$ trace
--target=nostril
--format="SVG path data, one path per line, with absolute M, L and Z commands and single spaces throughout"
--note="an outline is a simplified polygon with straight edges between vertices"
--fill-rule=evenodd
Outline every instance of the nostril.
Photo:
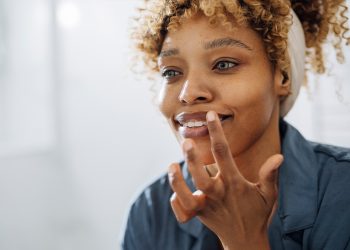
M 192 103 L 199 102 L 207 101 L 208 99 L 208 98 L 200 96 L 199 97 L 193 98 L 187 98 L 189 97 L 185 98 L 184 97 L 180 98 L 182 97 L 179 98 L 181 103 L 186 104 Z
M 204 101 L 208 98 L 202 97 L 198 97 L 197 100 L 202 101 Z

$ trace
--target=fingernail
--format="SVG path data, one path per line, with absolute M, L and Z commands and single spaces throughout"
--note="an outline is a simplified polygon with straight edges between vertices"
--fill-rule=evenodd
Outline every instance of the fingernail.
M 209 111 L 207 114 L 207 121 L 210 122 L 215 121 L 216 116 L 214 111 Z
M 192 142 L 188 140 L 185 140 L 183 146 L 183 147 L 186 152 L 190 151 L 193 147 Z

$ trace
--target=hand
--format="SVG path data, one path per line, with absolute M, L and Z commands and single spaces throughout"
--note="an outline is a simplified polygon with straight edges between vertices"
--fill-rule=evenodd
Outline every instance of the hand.
M 178 164 L 172 164 L 169 169 L 169 180 L 174 193 L 171 198 L 171 205 L 176 217 L 178 221 L 183 223 L 196 216 L 209 228 L 218 236 L 222 244 L 225 249 L 256 249 L 258 245 L 260 249 L 269 249 L 267 234 L 268 221 L 273 209 L 277 195 L 277 170 L 283 160 L 282 155 L 278 154 L 271 156 L 261 167 L 259 173 L 259 181 L 256 183 L 252 183 L 246 180 L 239 171 L 231 153 L 218 117 L 215 112 L 211 111 L 207 115 L 207 121 L 213 154 L 218 170 L 215 176 L 211 177 L 205 167 L 197 157 L 198 153 L 194 141 L 190 139 L 186 139 L 183 144 L 183 149 L 186 161 L 196 187 L 198 190 L 192 193 L 186 184 Z

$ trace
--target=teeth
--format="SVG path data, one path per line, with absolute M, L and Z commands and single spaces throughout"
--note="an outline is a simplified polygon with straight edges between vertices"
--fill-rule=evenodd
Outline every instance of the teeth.
M 207 124 L 206 122 L 202 121 L 189 121 L 191 122 L 187 122 L 183 124 L 184 127 L 188 127 L 190 128 L 195 127 L 199 127 L 206 126 Z
M 202 126 L 205 124 L 202 122 L 198 121 L 194 123 L 196 124 L 193 126 L 200 127 L 198 126 Z
M 181 126 L 190 128 L 197 127 L 207 126 L 207 122 L 205 121 L 195 121 L 194 120 L 187 122 L 179 121 L 179 122 Z M 221 122 L 225 120 L 225 119 L 229 117 L 227 116 L 219 116 L 219 118 Z

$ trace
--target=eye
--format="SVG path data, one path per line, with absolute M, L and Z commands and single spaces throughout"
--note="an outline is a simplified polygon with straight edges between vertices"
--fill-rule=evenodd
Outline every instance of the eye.
M 177 76 L 181 74 L 182 73 L 178 71 L 173 69 L 166 69 L 162 71 L 161 76 L 166 79 L 170 79 Z
M 238 65 L 238 63 L 236 62 L 224 60 L 220 61 L 219 61 L 214 65 L 213 69 L 216 70 L 214 69 L 221 71 L 225 71 L 230 69 Z

